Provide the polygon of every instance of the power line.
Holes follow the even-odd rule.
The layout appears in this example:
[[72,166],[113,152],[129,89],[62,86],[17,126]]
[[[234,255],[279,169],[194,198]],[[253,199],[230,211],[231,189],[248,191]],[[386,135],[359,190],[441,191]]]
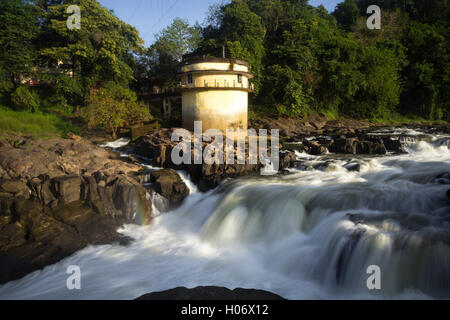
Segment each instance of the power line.
[[130,21],[131,23],[131,19],[134,18],[134,17],[142,5],[144,0],[140,0],[139,4],[138,5],[130,17],[127,21]]
[[175,0],[175,1],[168,9],[158,20],[158,21],[151,26],[143,35],[142,37],[144,37],[155,27],[165,18],[178,3],[181,0]]

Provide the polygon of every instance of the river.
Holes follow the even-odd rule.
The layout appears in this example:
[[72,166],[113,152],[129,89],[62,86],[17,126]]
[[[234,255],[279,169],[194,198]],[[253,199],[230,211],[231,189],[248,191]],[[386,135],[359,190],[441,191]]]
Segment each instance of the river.
[[[180,208],[170,212],[157,212],[150,226],[127,225],[119,232],[136,239],[129,247],[116,245],[91,246],[56,264],[0,287],[0,299],[133,299],[145,293],[165,290],[180,286],[191,287],[211,285],[232,288],[240,287],[268,290],[289,299],[419,299],[450,298],[450,201],[446,194],[450,187],[448,176],[437,179],[439,175],[450,172],[449,136],[430,135],[409,129],[392,131],[392,135],[401,135],[407,154],[376,157],[326,155],[318,157],[298,154],[300,165],[290,170],[290,174],[267,177],[237,179],[207,193],[199,193],[193,184],[184,176],[192,192]],[[66,289],[67,267],[75,264],[81,268],[81,290]],[[381,290],[369,290],[367,286],[367,268],[374,265],[381,269]]]

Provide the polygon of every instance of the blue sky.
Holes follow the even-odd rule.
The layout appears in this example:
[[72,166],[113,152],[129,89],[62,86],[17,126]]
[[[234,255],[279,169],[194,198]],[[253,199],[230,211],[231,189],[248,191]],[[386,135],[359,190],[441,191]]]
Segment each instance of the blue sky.
[[[188,20],[192,25],[196,22],[203,23],[208,11],[210,4],[220,3],[225,0],[98,0],[102,5],[109,9],[113,9],[116,15],[122,20],[136,27],[140,33],[141,36],[146,42],[147,47],[154,41],[154,35],[171,23],[174,18],[179,17]],[[316,6],[323,4],[329,11],[333,11],[339,0],[310,0],[310,4]]]

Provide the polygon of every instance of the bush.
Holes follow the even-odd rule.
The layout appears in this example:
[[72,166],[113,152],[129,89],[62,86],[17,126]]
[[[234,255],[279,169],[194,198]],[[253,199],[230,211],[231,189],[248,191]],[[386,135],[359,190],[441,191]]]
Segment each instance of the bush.
[[135,125],[150,120],[151,116],[148,108],[137,102],[137,98],[135,93],[129,89],[114,85],[108,85],[108,87],[92,92],[86,101],[87,106],[84,115],[90,128],[97,126],[110,131],[116,140],[118,131],[122,127]]
[[36,92],[32,91],[26,86],[20,86],[11,94],[11,100],[16,110],[20,111],[37,112],[39,109],[39,97]]

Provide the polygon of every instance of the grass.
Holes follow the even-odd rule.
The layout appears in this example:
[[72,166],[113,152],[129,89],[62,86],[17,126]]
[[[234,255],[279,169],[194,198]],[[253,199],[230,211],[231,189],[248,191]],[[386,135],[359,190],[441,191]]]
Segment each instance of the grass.
[[[448,125],[450,122],[443,120],[435,120],[431,121],[424,118],[412,115],[407,116],[403,115],[396,114],[389,117],[368,119],[359,119],[362,121],[377,125],[404,125],[402,124],[411,125]],[[264,106],[258,105],[249,105],[249,110],[248,114],[249,120],[257,120],[262,118],[266,118],[277,117],[276,111],[275,107]],[[316,113],[318,114],[322,114],[326,116],[329,121],[333,120],[348,119],[350,118],[339,114],[338,110],[332,109],[322,109]],[[315,113],[310,113],[311,116]]]
[[33,113],[22,111],[16,111],[0,106],[0,132],[19,135],[31,136],[37,139],[56,137],[65,137],[70,132],[77,134],[81,132],[80,128],[56,114],[46,113]]
[[369,122],[375,124],[399,125],[405,124],[410,125],[444,125],[448,124],[448,122],[444,120],[428,120],[424,118],[415,116],[394,115],[389,118],[377,119],[372,119],[366,120]]

